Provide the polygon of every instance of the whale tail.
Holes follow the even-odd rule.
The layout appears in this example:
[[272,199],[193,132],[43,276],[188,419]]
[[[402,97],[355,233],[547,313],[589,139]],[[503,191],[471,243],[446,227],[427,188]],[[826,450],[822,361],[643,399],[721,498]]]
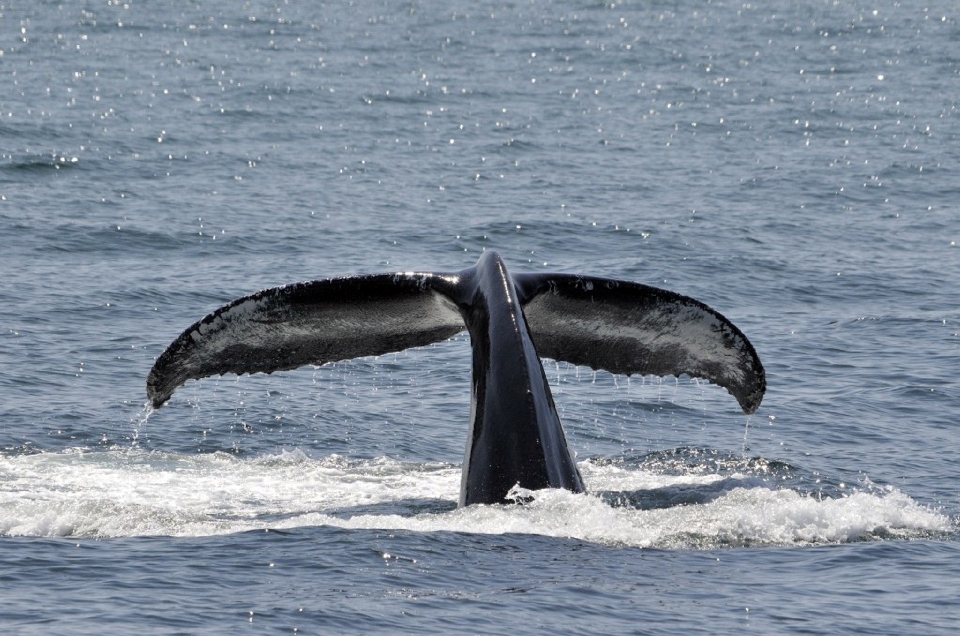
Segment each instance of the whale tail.
[[444,340],[465,329],[470,332],[473,358],[472,407],[460,497],[461,504],[503,502],[514,484],[530,490],[551,487],[583,492],[583,482],[567,443],[540,360],[540,356],[625,374],[687,375],[725,386],[747,414],[757,410],[765,389],[765,372],[753,347],[739,329],[707,305],[679,294],[630,282],[562,274],[523,274],[511,277],[499,255],[486,251],[475,266],[457,273],[396,273],[313,281],[264,290],[227,304],[189,327],[157,359],[147,378],[147,396],[157,409],[187,380],[228,373],[271,372],[396,351]]
[[[397,273],[311,281],[267,289],[228,303],[187,328],[158,358],[147,379],[147,396],[157,409],[187,380],[229,373],[266,373],[397,351],[445,340],[466,329],[460,306],[463,294],[457,292],[463,274]],[[766,387],[764,370],[755,349],[735,325],[700,301],[664,290],[631,282],[562,274],[518,274],[513,277],[536,350],[541,356],[616,373],[688,376],[707,380],[728,389],[748,415],[758,408]]]

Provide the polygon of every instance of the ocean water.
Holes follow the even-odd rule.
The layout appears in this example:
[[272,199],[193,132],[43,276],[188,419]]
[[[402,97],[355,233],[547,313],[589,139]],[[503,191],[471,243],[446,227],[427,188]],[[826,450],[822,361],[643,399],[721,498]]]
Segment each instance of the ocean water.
[[[960,471],[960,286],[960,16],[953,2],[473,2],[427,3],[7,2],[0,0],[0,629],[5,634],[437,633],[954,634],[960,621]],[[745,417],[725,390],[692,379],[617,376],[547,360],[544,367],[590,493],[535,492],[524,505],[456,507],[469,407],[470,343],[466,334],[435,346],[265,376],[228,376],[187,383],[156,413],[147,409],[144,382],[156,356],[188,325],[225,302],[266,286],[381,270],[462,270],[493,248],[514,271],[578,271],[661,286],[708,302],[747,333],[767,368],[769,390],[757,414]]]

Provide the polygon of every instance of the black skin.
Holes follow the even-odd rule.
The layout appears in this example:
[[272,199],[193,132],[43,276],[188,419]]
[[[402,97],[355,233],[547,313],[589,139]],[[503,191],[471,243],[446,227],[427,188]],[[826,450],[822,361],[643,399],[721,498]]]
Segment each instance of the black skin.
[[564,488],[574,492],[584,492],[583,480],[569,451],[561,422],[512,280],[502,260],[495,253],[486,252],[469,276],[462,277],[459,291],[463,299],[459,304],[472,341],[472,412],[465,456],[460,499],[460,505],[502,502],[515,484],[525,489]]

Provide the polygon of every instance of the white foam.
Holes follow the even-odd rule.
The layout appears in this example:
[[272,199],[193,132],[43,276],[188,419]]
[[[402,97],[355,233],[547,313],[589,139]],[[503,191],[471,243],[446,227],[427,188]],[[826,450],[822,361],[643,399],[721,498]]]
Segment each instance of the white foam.
[[[843,498],[822,500],[787,489],[775,489],[757,477],[736,478],[727,491],[715,485],[732,481],[715,475],[667,475],[610,465],[580,464],[590,491],[639,491],[678,488],[709,491],[702,503],[645,509],[612,505],[599,495],[577,495],[564,491],[521,493],[530,499],[525,505],[455,507],[460,483],[459,467],[446,464],[407,464],[384,458],[353,462],[337,456],[313,459],[298,451],[244,460],[227,454],[179,455],[119,449],[109,452],[71,452],[0,457],[0,535],[71,536],[213,535],[257,529],[323,525],[351,528],[408,530],[417,532],[524,533],[580,539],[598,543],[647,547],[712,547],[726,545],[779,545],[816,544],[955,531],[952,519],[921,505],[893,487],[879,492],[854,492]],[[432,512],[414,513],[410,502],[425,502]]]

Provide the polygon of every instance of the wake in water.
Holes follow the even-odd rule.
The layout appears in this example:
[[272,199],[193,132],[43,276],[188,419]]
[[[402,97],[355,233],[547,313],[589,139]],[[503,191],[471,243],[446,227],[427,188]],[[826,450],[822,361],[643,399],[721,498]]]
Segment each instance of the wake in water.
[[480,505],[457,508],[460,480],[460,466],[441,463],[404,463],[385,458],[355,462],[335,455],[316,459],[295,451],[245,460],[225,453],[190,455],[143,451],[135,448],[97,452],[70,451],[0,457],[0,534],[28,536],[201,536],[271,528],[325,525],[347,528],[394,529],[417,532],[524,533],[573,538],[612,545],[669,548],[710,548],[726,546],[820,544],[897,537],[908,538],[954,532],[953,520],[918,503],[895,488],[863,484],[854,489],[804,490],[798,469],[760,459],[723,457],[712,451],[686,449],[650,454],[636,461],[585,460],[578,464],[591,494],[574,494],[564,490],[513,491],[523,505]]

